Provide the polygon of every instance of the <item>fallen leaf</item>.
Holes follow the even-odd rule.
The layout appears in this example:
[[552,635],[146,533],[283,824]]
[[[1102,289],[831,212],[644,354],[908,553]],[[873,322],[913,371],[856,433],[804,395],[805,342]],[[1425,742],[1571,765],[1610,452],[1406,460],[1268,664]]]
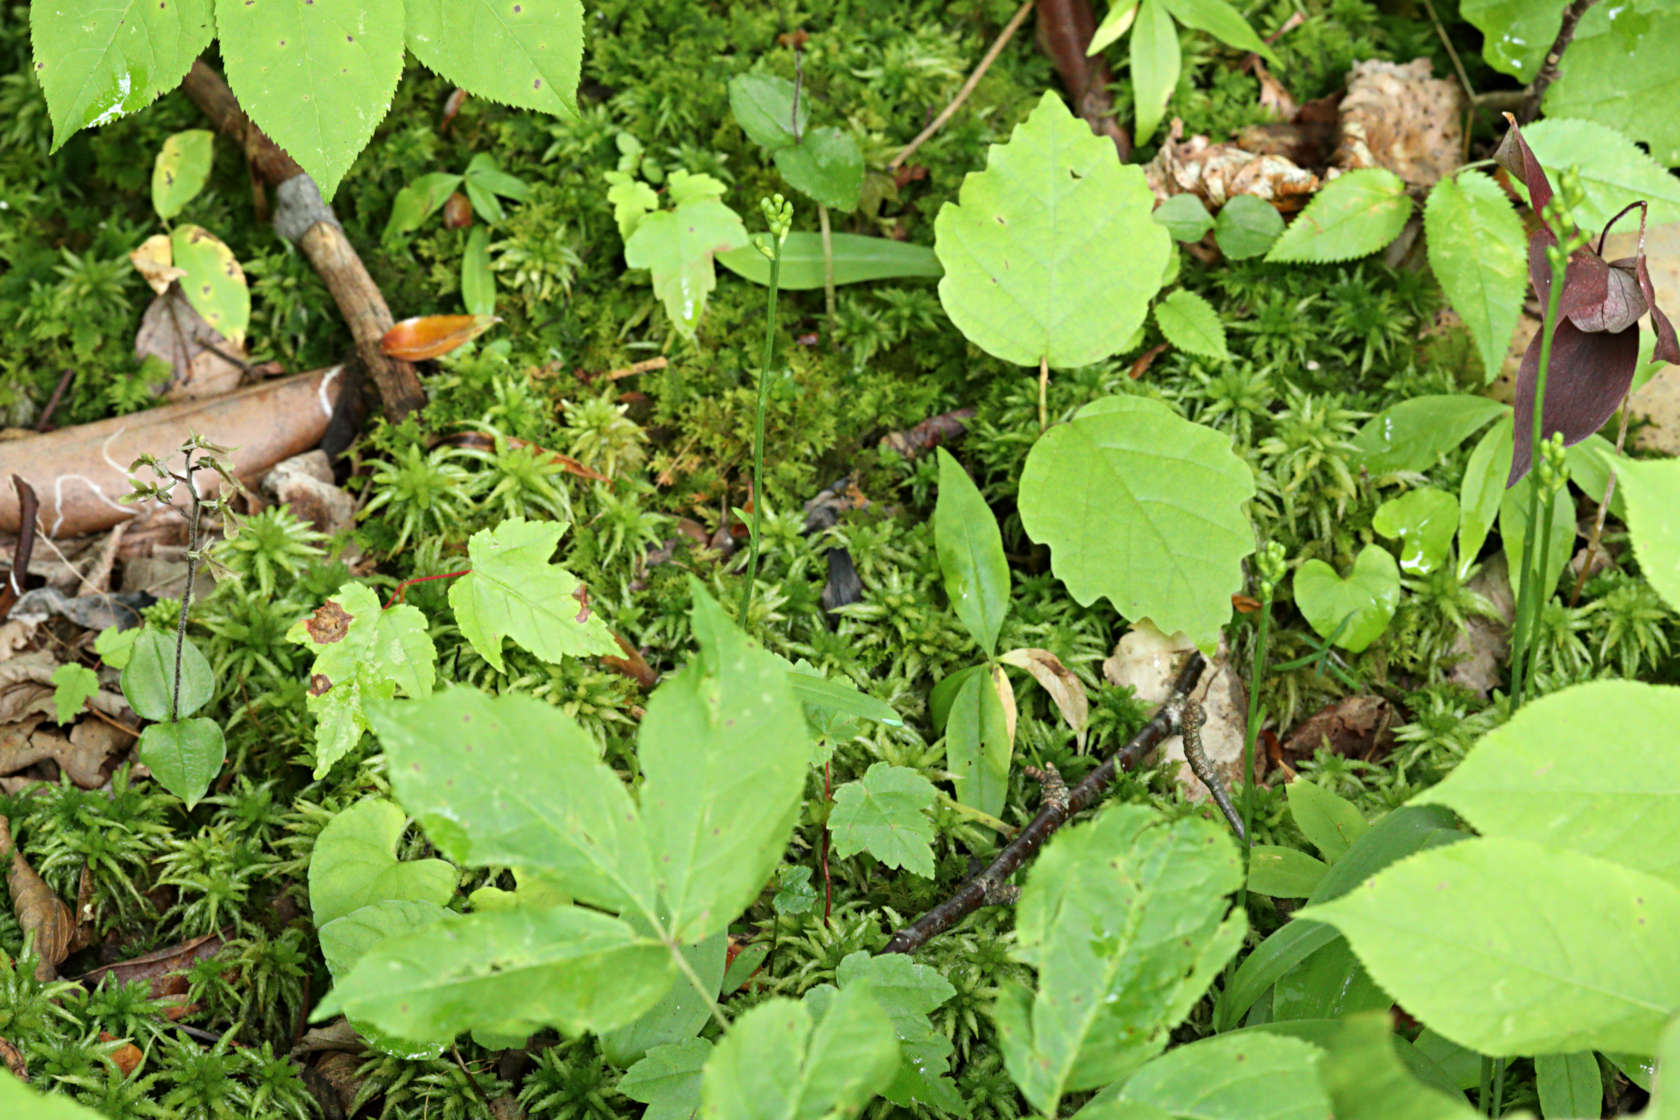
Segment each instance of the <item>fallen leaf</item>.
[[1023,647],[1000,655],[1000,661],[1026,670],[1050,696],[1063,718],[1075,733],[1077,748],[1081,753],[1085,748],[1089,709],[1088,699],[1083,683],[1049,650],[1033,647]]
[[1462,165],[1464,152],[1464,94],[1457,83],[1433,78],[1429,59],[1420,58],[1406,64],[1369,60],[1355,63],[1349,73],[1347,93],[1341,101],[1341,140],[1331,161],[1342,171],[1371,167],[1385,167],[1416,188],[1430,186]]
[[385,332],[380,341],[381,350],[387,356],[407,361],[416,361],[438,357],[451,351],[483,333],[500,321],[500,317],[489,315],[437,315],[409,318],[397,323]]
[[0,774],[13,774],[44,760],[52,760],[80,789],[100,788],[106,780],[105,765],[110,756],[122,745],[121,733],[96,720],[83,721],[106,729],[106,733],[90,731],[77,733],[81,723],[72,729],[71,739],[46,729],[38,718],[32,719],[0,729]]
[[172,1022],[196,1010],[197,1005],[185,1001],[189,985],[187,971],[195,961],[216,956],[223,948],[228,930],[204,935],[124,961],[99,967],[75,979],[85,988],[93,991],[109,976],[116,984],[127,984],[139,979],[149,981],[149,998],[167,1001],[164,1016]]
[[27,1065],[21,1052],[12,1044],[4,1038],[0,1038],[0,1060],[13,1075],[24,1081],[28,1081]]
[[170,287],[173,282],[186,275],[185,270],[174,265],[170,237],[166,234],[154,234],[143,241],[140,246],[129,254],[131,262],[156,294],[163,295]]
[[1254,195],[1286,212],[1301,208],[1319,188],[1319,178],[1283,156],[1258,154],[1230,144],[1215,144],[1203,134],[1181,142],[1182,121],[1175,119],[1154,160],[1144,167],[1146,182],[1159,203],[1176,194],[1191,193],[1201,199],[1210,211],[1216,211],[1230,199],[1243,194]]
[[159,389],[159,396],[174,402],[221,395],[237,387],[245,374],[247,354],[242,340],[237,343],[221,334],[204,319],[176,282],[157,296],[145,312],[135,338],[135,355],[141,359],[155,355],[171,369],[171,379]]
[[1368,761],[1393,745],[1392,728],[1397,721],[1394,707],[1387,699],[1373,695],[1345,696],[1324,707],[1298,725],[1283,741],[1281,749],[1284,759],[1291,763],[1310,758],[1321,748],[1338,755]]
[[[109,1051],[107,1055],[124,1078],[130,1077],[143,1059],[143,1055],[139,1048],[130,1042],[124,1042]],[[106,1031],[100,1031],[98,1036],[101,1042],[114,1043],[119,1041],[115,1036]]]
[[76,922],[70,909],[35,872],[15,846],[8,817],[0,815],[0,858],[10,855],[6,878],[16,919],[26,934],[33,934],[34,948],[40,959],[34,977],[41,982],[57,977],[56,966],[66,958]]

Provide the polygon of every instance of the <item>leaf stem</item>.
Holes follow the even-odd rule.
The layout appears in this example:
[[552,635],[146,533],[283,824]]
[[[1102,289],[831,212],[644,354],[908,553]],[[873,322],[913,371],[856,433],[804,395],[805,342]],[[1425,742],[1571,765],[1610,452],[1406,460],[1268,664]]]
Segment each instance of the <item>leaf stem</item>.
[[1255,805],[1255,771],[1254,754],[1257,738],[1264,715],[1260,703],[1260,689],[1264,678],[1269,647],[1270,614],[1272,587],[1270,580],[1262,580],[1258,626],[1249,690],[1249,699],[1244,741],[1243,844],[1244,879],[1238,893],[1237,906],[1239,911],[1246,907],[1248,865],[1251,854]]
[[198,559],[199,529],[202,502],[193,480],[194,464],[190,449],[185,456],[184,482],[191,500],[191,512],[189,522],[189,540],[186,555],[186,580],[182,595],[180,610],[178,615],[170,711],[171,722],[179,720],[179,693],[188,614],[190,607]]
[[737,620],[743,628],[747,627],[759,556],[761,517],[764,502],[763,487],[763,451],[768,380],[774,355],[776,323],[776,312],[783,247],[782,239],[772,231],[771,238],[773,248],[767,297],[765,344],[759,379],[755,424],[753,463],[752,522],[749,544],[749,561]]
[[671,942],[666,942],[667,947],[681,971],[706,1004],[713,1018],[719,1025],[721,1031],[727,1035],[730,1025],[728,1019],[724,1016],[715,996],[699,976],[679,946]]
[[1041,433],[1047,430],[1048,426],[1047,399],[1047,393],[1049,370],[1047,356],[1041,357],[1038,384],[1038,409]]

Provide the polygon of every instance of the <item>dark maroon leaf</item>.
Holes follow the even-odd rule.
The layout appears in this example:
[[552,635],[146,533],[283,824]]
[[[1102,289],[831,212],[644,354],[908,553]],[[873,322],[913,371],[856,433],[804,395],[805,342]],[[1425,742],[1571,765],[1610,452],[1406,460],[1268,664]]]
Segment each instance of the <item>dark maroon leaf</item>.
[[[1613,415],[1627,391],[1637,366],[1638,332],[1634,327],[1614,334],[1582,331],[1565,319],[1557,324],[1551,351],[1542,422],[1543,437],[1561,431],[1566,445],[1578,443],[1594,433]],[[1514,485],[1528,472],[1532,461],[1532,419],[1541,337],[1537,333],[1525,353],[1517,378],[1513,462],[1507,485]]]

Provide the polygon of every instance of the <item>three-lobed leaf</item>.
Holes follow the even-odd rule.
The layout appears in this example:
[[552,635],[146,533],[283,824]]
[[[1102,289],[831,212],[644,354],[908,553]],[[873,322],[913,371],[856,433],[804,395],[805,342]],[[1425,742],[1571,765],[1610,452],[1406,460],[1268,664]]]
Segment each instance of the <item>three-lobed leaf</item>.
[[1348,172],[1322,188],[1276,241],[1264,259],[1271,262],[1341,262],[1368,255],[1388,245],[1400,233],[1413,209],[1404,181],[1389,169],[1373,167]]
[[1419,487],[1386,501],[1374,512],[1372,530],[1381,536],[1401,541],[1400,570],[1409,575],[1426,575],[1440,567],[1446,560],[1458,525],[1460,512],[1458,500],[1446,491],[1430,487]]
[[1453,308],[1469,329],[1482,362],[1485,381],[1492,381],[1499,374],[1517,324],[1528,285],[1526,240],[1521,222],[1503,191],[1490,176],[1478,171],[1464,171],[1440,181],[1431,192],[1424,208],[1424,225],[1431,268]]
[[987,656],[995,652],[997,637],[1009,608],[1010,576],[996,519],[978,488],[954,458],[944,448],[938,448],[939,488],[934,517],[935,545],[947,596],[964,627]]
[[915,770],[876,761],[861,778],[839,785],[833,796],[834,802],[828,824],[833,836],[836,855],[843,859],[865,850],[889,868],[902,868],[931,879],[934,873],[932,846],[935,831],[928,813],[937,795],[933,784]]
[[836,971],[836,981],[841,991],[856,986],[864,986],[886,1014],[898,1038],[901,1059],[896,1076],[880,1095],[905,1109],[919,1103],[953,1114],[966,1115],[969,1108],[946,1075],[954,1044],[930,1023],[929,1014],[956,994],[952,985],[933,967],[916,963],[904,954],[871,955],[860,951],[845,956]]
[[57,723],[64,724],[71,722],[82,709],[87,701],[99,691],[99,676],[91,669],[76,662],[66,662],[53,671],[51,682],[54,686],[53,701]]
[[713,254],[749,246],[749,237],[739,218],[720,198],[724,187],[713,178],[676,171],[670,175],[670,192],[676,207],[643,216],[625,242],[625,262],[632,268],[649,268],[655,293],[659,296],[673,325],[685,336],[693,338],[708,296],[716,283]]

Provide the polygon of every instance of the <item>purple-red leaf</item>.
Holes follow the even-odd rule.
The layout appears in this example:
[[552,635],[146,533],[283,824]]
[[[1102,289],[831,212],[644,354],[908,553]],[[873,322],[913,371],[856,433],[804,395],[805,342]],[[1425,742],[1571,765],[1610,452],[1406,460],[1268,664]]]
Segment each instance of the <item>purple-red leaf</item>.
[[[1638,331],[1632,328],[1614,334],[1582,331],[1567,320],[1558,322],[1551,350],[1542,423],[1543,434],[1562,433],[1566,445],[1573,445],[1591,436],[1613,415],[1629,387],[1637,365]],[[1524,355],[1516,383],[1513,465],[1506,486],[1513,486],[1529,471],[1532,459],[1532,420],[1541,338],[1537,333]]]

